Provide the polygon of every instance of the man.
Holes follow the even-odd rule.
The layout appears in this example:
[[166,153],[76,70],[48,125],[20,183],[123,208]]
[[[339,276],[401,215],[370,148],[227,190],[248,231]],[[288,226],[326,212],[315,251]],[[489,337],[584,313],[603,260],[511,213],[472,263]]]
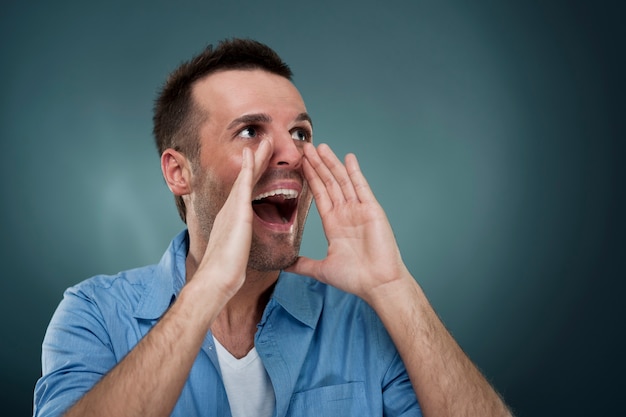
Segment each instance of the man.
[[[235,39],[207,49],[172,73],[162,90],[155,109],[155,134],[164,177],[188,229],[176,237],[158,265],[123,272],[113,277],[97,276],[68,290],[52,320],[43,344],[43,374],[35,389],[35,416],[342,416],[387,415],[391,416],[510,415],[505,405],[445,329],[401,259],[390,225],[368,186],[353,154],[341,163],[327,145],[312,146],[312,123],[300,94],[291,82],[291,71],[269,47],[253,41]],[[298,255],[305,219],[313,197],[316,202],[329,244],[327,257],[319,262]]]

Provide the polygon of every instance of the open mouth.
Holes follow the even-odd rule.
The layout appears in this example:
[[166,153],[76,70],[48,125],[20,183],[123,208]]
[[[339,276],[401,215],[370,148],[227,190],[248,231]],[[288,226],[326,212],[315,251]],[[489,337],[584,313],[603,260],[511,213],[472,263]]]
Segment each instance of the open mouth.
[[258,218],[266,223],[283,225],[292,223],[295,215],[298,203],[298,192],[291,189],[276,189],[256,196],[252,202],[253,210]]

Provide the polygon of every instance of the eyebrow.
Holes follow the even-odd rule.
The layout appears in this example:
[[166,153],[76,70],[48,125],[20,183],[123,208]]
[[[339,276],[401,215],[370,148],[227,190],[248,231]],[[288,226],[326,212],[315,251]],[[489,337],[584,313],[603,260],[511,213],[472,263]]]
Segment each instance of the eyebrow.
[[[231,129],[241,125],[249,124],[266,123],[271,123],[272,119],[270,116],[264,113],[260,113],[256,114],[252,114],[244,115],[235,119],[228,125],[227,129]],[[298,114],[294,121],[298,122],[307,121],[311,126],[313,125],[311,117],[305,112]]]
[[296,117],[295,121],[299,122],[303,121],[307,121],[312,127],[313,125],[312,120],[310,116],[305,112],[302,113],[301,113]]
[[271,123],[272,119],[269,115],[262,113],[257,114],[251,114],[242,116],[235,119],[229,124],[227,128],[230,129],[243,124],[267,123]]

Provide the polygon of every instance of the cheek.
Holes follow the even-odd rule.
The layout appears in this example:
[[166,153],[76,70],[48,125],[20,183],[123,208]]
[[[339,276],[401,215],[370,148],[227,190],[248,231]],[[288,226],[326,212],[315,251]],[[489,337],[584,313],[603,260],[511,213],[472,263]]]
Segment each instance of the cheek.
[[241,153],[226,155],[217,153],[203,159],[203,171],[202,175],[209,178],[212,183],[219,184],[226,187],[230,190],[241,169],[242,159]]
[[298,210],[302,220],[303,220],[307,217],[306,216],[310,209],[313,197],[311,192],[310,191],[307,186],[305,190],[305,194],[303,195],[299,204],[299,206]]

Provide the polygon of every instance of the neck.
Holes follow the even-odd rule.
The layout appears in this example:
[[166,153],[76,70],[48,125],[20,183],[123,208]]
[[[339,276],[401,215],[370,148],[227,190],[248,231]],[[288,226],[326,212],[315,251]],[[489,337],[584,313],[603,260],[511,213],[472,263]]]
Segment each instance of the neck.
[[[254,345],[254,336],[256,332],[257,325],[260,321],[278,278],[279,271],[262,272],[247,268],[245,282],[237,293],[228,301],[211,326],[211,331],[216,339],[236,358],[240,358],[246,355]],[[186,261],[186,281],[193,279],[206,248],[196,247],[190,244],[189,252]]]
[[236,358],[241,358],[247,355],[254,345],[254,337],[266,306],[271,296],[277,278],[254,282],[248,282],[248,275],[245,284],[225,306],[216,318],[211,327],[212,335]]
[[256,326],[261,318],[273,291],[276,280],[264,282],[262,287],[255,285],[253,289],[249,284],[245,284],[228,302],[217,317],[211,329],[218,328],[233,333],[239,332],[248,327],[253,329],[252,336],[256,330]]

